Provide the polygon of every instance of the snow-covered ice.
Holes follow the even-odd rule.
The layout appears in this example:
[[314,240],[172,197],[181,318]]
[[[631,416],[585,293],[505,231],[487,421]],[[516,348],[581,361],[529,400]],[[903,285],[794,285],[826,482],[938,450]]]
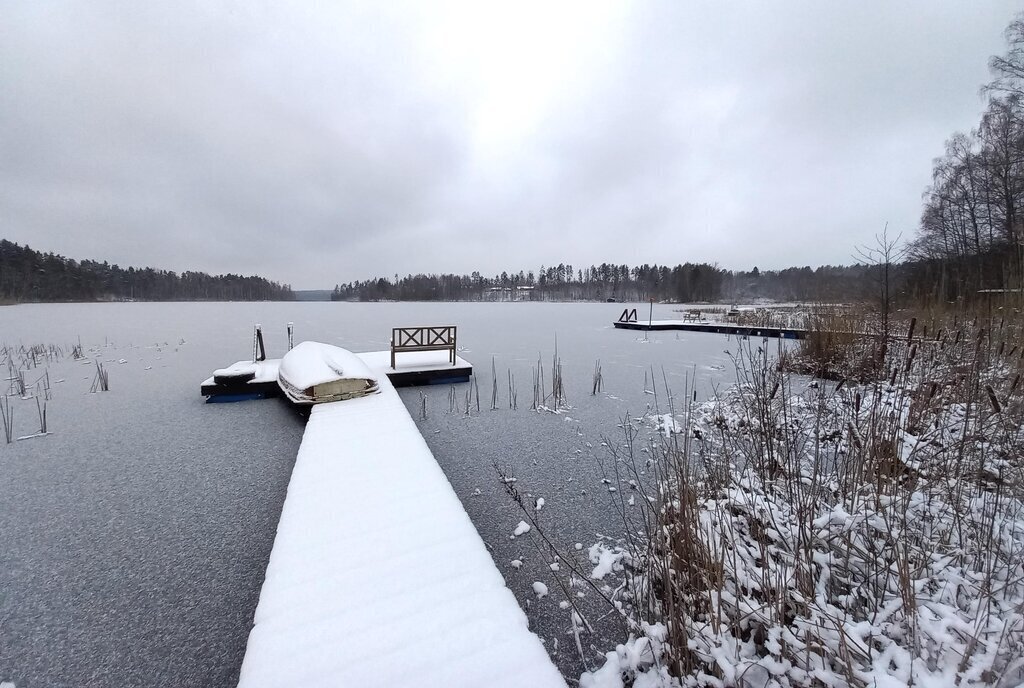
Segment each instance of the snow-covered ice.
[[520,521],[514,530],[513,535],[517,537],[525,534],[531,530],[531,526],[524,521]]

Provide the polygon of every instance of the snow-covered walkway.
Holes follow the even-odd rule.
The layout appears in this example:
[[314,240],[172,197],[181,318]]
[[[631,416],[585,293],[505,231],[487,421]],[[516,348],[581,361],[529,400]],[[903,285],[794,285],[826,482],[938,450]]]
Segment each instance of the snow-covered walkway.
[[241,688],[289,686],[472,686],[540,688],[566,686],[537,636],[528,629],[526,618],[393,386],[381,371],[380,394],[313,407],[295,463],[241,671]]

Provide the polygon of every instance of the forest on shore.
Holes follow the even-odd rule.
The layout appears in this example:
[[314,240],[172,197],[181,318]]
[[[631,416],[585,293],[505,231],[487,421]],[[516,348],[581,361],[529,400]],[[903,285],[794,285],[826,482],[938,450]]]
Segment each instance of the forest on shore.
[[43,253],[7,240],[0,240],[0,303],[132,300],[147,301],[205,300],[220,301],[292,300],[294,296],[291,287],[256,276],[244,276],[232,274],[218,275],[189,271],[179,273],[151,268],[122,267],[92,260],[78,261],[51,253]]
[[422,274],[373,279],[336,285],[331,293],[331,301],[606,301],[637,302],[651,300],[676,303],[773,301],[778,302],[847,303],[874,299],[883,278],[892,290],[893,300],[919,303],[972,302],[982,289],[1007,289],[1019,285],[1019,254],[1014,247],[999,243],[960,257],[930,256],[916,243],[902,244],[882,233],[874,244],[852,250],[862,255],[863,262],[851,265],[789,268],[778,270],[729,271],[714,264],[648,265],[635,266],[607,264],[578,268],[566,263],[531,271],[485,276],[476,271],[469,275],[443,274]]
[[778,270],[732,272],[707,263],[670,266],[654,265],[629,266],[604,263],[600,265],[577,268],[571,264],[543,267],[536,271],[505,272],[494,276],[485,276],[476,271],[469,275],[435,274],[375,279],[335,286],[331,296],[332,300],[467,300],[638,301],[709,302],[760,298],[778,301],[821,299],[843,301],[854,299],[867,279],[868,267],[858,265],[790,268]]

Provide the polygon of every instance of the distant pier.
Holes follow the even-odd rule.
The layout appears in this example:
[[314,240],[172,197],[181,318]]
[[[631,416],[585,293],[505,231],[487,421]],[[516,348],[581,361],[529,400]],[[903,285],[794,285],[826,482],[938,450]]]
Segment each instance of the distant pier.
[[759,337],[789,339],[803,339],[807,337],[808,331],[804,329],[739,325],[729,323],[675,320],[621,321],[613,322],[614,327],[621,329],[648,331],[682,331],[712,333],[749,337]]

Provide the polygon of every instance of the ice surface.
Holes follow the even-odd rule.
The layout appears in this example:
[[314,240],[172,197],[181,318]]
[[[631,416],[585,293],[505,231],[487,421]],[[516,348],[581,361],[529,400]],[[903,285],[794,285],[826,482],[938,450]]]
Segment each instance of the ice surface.
[[[50,402],[50,436],[0,447],[0,478],[18,498],[6,500],[0,546],[12,564],[0,570],[0,589],[7,593],[0,642],[5,657],[0,678],[35,685],[138,685],[235,685],[282,502],[305,422],[276,400],[206,406],[194,383],[234,360],[251,363],[252,323],[263,322],[268,356],[280,357],[287,349],[284,322],[296,322],[296,340],[313,339],[358,351],[386,350],[393,324],[453,321],[475,364],[496,356],[501,409],[487,410],[491,384],[486,374],[479,380],[482,414],[448,413],[448,384],[400,391],[457,494],[470,496],[465,507],[536,631],[548,639],[564,633],[566,613],[553,604],[537,604],[530,583],[549,579],[548,559],[531,555],[533,534],[512,540],[508,498],[494,477],[493,461],[509,466],[521,489],[548,498],[542,513],[547,534],[562,546],[593,542],[595,531],[615,535],[620,518],[606,490],[589,489],[600,470],[586,445],[612,433],[627,411],[638,413],[655,400],[643,394],[644,370],[666,371],[672,388],[681,391],[696,365],[701,398],[734,380],[728,337],[670,332],[636,333],[610,327],[622,304],[550,303],[143,303],[37,304],[3,307],[0,337],[9,343],[38,341],[103,347],[104,357],[130,361],[112,369],[110,394],[88,395],[92,361],[52,369],[56,397]],[[529,411],[531,370],[542,351],[548,374],[554,336],[563,359],[565,384],[575,423]],[[616,618],[599,624],[596,594],[581,603],[597,631],[583,640],[604,653],[623,641]],[[552,659],[573,680],[584,669],[570,639]],[[15,416],[18,435],[33,432],[34,402]],[[594,363],[600,357],[607,393],[590,396]],[[519,386],[519,410],[507,408],[506,367]],[[126,574],[146,596],[124,595]],[[654,305],[655,320],[671,317],[671,306]],[[420,393],[428,396],[429,418],[419,418]],[[272,382],[279,361],[260,362]],[[418,354],[401,354],[398,369],[414,363]],[[451,586],[442,593],[457,599],[463,590]],[[517,557],[524,562],[518,573],[506,564]],[[446,352],[430,352],[445,366]],[[77,638],[72,652],[66,638]]]
[[[244,688],[287,686],[565,686],[496,567],[485,546],[390,382],[381,374],[381,394],[313,407],[295,464],[238,684]],[[457,591],[457,602],[446,591]]]

